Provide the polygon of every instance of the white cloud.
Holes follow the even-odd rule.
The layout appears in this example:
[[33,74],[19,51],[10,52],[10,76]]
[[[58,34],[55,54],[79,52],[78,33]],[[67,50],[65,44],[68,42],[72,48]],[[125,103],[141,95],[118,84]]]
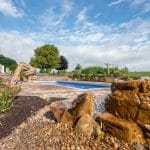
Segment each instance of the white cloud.
[[145,3],[143,12],[147,13],[150,12],[150,3]]
[[136,6],[143,4],[146,0],[132,0],[131,3],[131,5]]
[[101,16],[102,14],[101,13],[97,13],[94,17],[95,19]]
[[[70,40],[73,43],[77,43],[73,46],[69,45],[65,46],[59,45],[61,52],[67,56],[72,67],[79,63],[84,66],[98,65],[102,65],[107,62],[107,63],[111,63],[117,65],[124,65],[129,67],[130,69],[135,70],[149,70],[150,66],[150,62],[149,58],[150,54],[149,48],[150,50],[150,29],[149,31],[150,26],[150,22],[149,20],[145,21],[139,18],[132,20],[129,22],[127,22],[118,26],[110,27],[112,30],[111,29],[107,32],[107,26],[99,26],[101,27],[94,26],[88,31],[83,31],[82,28],[78,28],[78,32],[74,32],[74,34],[68,35],[68,44]],[[113,30],[113,33],[109,32]],[[145,67],[142,65],[145,64]],[[64,38],[66,41],[65,37]]]
[[24,36],[18,32],[16,31],[12,31],[10,32],[0,32],[0,54],[2,54],[8,57],[15,59],[19,62],[23,61],[25,62],[29,62],[31,56],[32,57],[33,55],[33,50],[38,46],[39,46],[40,43],[35,42],[35,41],[28,37]]
[[87,20],[87,18],[86,14],[88,9],[86,8],[88,7],[84,7],[79,13],[77,17],[77,21],[75,22],[79,23]]
[[[58,24],[58,27],[62,22],[59,23],[61,16],[57,16],[54,12],[53,8],[49,10],[51,22],[53,20],[56,24],[55,24],[51,24],[50,31],[48,27],[45,31],[37,33],[22,34],[18,32],[10,31],[12,32],[0,32],[0,53],[12,58],[17,59],[17,61],[23,61],[28,62],[33,55],[33,49],[40,45],[44,43],[48,43],[56,45],[59,49],[62,56],[63,54],[69,61],[69,65],[71,69],[75,67],[79,62],[82,66],[101,65],[105,63],[111,63],[117,65],[125,65],[134,70],[149,70],[150,66],[150,62],[149,58],[150,54],[150,20],[144,20],[139,17],[132,20],[128,22],[125,22],[119,25],[109,25],[97,24],[89,21],[87,15],[88,8],[84,7],[78,15],[75,25],[71,29],[64,26],[56,29],[55,25]],[[61,7],[67,12],[62,16],[66,16],[68,11],[70,12],[73,9],[69,6],[65,6]]]
[[6,15],[13,17],[19,17],[23,16],[23,10],[16,8],[12,0],[1,0],[0,3],[0,12],[1,12]]
[[66,19],[71,13],[72,8],[73,10],[73,3],[69,1],[65,0],[60,3],[61,4],[60,9],[60,13],[58,13],[58,9],[55,8],[57,7],[52,7],[48,9],[40,16],[39,15],[39,20],[42,25],[44,25],[43,29],[46,30],[48,29],[46,28],[56,27],[54,28],[58,27],[59,29],[59,26],[63,25],[64,21],[64,19]]
[[117,0],[112,2],[108,5],[109,7],[120,4],[121,3],[127,1],[125,0]]

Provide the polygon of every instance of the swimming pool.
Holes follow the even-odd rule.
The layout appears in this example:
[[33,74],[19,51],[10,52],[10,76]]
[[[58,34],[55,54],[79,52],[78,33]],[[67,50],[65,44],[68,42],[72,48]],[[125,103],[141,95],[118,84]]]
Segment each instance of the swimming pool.
[[84,89],[95,89],[106,88],[110,88],[110,85],[106,84],[102,84],[90,83],[77,82],[63,81],[40,81],[36,82],[36,83],[44,85],[53,85],[67,87],[71,88]]

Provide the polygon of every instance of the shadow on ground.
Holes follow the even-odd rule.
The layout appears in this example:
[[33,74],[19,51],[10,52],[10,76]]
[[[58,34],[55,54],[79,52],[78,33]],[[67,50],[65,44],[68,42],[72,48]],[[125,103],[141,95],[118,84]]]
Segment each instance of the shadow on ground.
[[4,137],[10,134],[14,129],[15,128],[29,117],[32,115],[34,115],[36,111],[37,111],[43,107],[49,104],[49,103],[36,96],[19,96],[14,99],[13,106],[10,110],[4,113],[0,113],[0,138]]

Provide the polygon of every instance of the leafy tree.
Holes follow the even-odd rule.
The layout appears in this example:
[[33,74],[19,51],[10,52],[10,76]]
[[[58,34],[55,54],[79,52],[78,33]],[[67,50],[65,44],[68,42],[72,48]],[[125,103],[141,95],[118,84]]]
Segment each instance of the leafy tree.
[[17,66],[17,62],[14,60],[8,57],[6,57],[2,55],[0,55],[0,64],[4,65],[5,69],[8,68],[9,68],[10,71],[14,71],[15,70]]
[[75,70],[81,70],[82,68],[83,67],[79,64],[77,64],[77,67],[76,65]]
[[48,44],[44,45],[35,49],[35,51],[34,49],[35,53],[34,57],[31,58],[30,64],[35,67],[38,68],[42,69],[40,70],[45,70],[46,68],[47,73],[50,73],[51,69],[59,68],[60,66],[60,61],[59,52],[57,48],[58,47],[56,47],[53,45],[46,45]]
[[56,69],[59,70],[64,70],[68,69],[68,63],[67,59],[63,56],[60,56],[60,67]]

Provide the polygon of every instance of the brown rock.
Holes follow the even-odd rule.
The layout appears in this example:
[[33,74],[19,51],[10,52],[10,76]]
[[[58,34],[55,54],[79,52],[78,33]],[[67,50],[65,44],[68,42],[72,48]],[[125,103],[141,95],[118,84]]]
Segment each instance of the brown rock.
[[142,128],[145,136],[149,138],[150,138],[150,111],[148,110],[139,110],[139,112],[137,118],[137,122]]
[[106,101],[105,108],[106,106],[106,111],[109,112],[118,117],[129,120],[136,120],[137,112],[138,112],[138,108],[140,104],[140,100],[137,94],[131,91],[117,91],[117,90],[111,95],[110,95]]
[[120,139],[125,141],[134,142],[144,142],[143,133],[141,129],[136,123],[115,117],[115,116],[109,113],[102,113],[97,116],[96,121],[99,122],[103,121],[105,123],[107,130],[107,132],[111,133],[114,137],[115,136]]
[[86,115],[81,116],[77,123],[75,127],[75,130],[80,131],[84,133],[89,136],[94,135],[94,136],[98,136],[100,132],[100,128],[93,118],[89,115],[88,114],[84,114]]
[[139,90],[139,83],[140,85],[139,81],[132,80],[134,81],[122,82],[116,82],[112,83],[111,90],[112,88],[112,92],[115,92],[117,90],[122,91],[126,90],[127,91],[132,91],[137,93]]
[[86,93],[81,95],[77,98],[78,99],[74,101],[74,107],[68,110],[63,108],[60,108],[61,104],[60,102],[53,102],[50,106],[50,108],[58,122],[62,122],[72,124],[80,117],[83,115],[87,114],[91,116],[93,115],[94,109],[94,100],[92,95],[88,93]]
[[140,109],[147,110],[149,110],[150,112],[150,92],[148,93],[139,93],[138,95],[141,101],[141,104]]
[[86,93],[81,95],[77,98],[78,99],[74,101],[74,106],[73,108],[68,110],[71,115],[73,116],[73,120],[75,121],[80,117],[83,115],[87,114],[91,116],[93,115],[94,109],[94,99],[92,95],[88,93]]
[[142,127],[143,131],[143,132],[146,138],[149,138],[150,141],[150,125],[144,124],[138,124]]
[[65,109],[60,117],[59,123],[60,122],[61,122],[73,125],[73,118],[69,112],[67,112],[69,111]]
[[150,80],[146,79],[144,80],[142,80],[139,86],[139,92],[142,93],[150,93]]
[[137,118],[137,122],[140,124],[145,124],[150,125],[150,111],[148,110],[139,110]]
[[60,119],[62,115],[65,110],[66,109],[60,108],[60,103],[58,102],[53,102],[52,104],[51,102],[50,109],[53,113],[54,115],[54,116],[59,123],[60,121]]

